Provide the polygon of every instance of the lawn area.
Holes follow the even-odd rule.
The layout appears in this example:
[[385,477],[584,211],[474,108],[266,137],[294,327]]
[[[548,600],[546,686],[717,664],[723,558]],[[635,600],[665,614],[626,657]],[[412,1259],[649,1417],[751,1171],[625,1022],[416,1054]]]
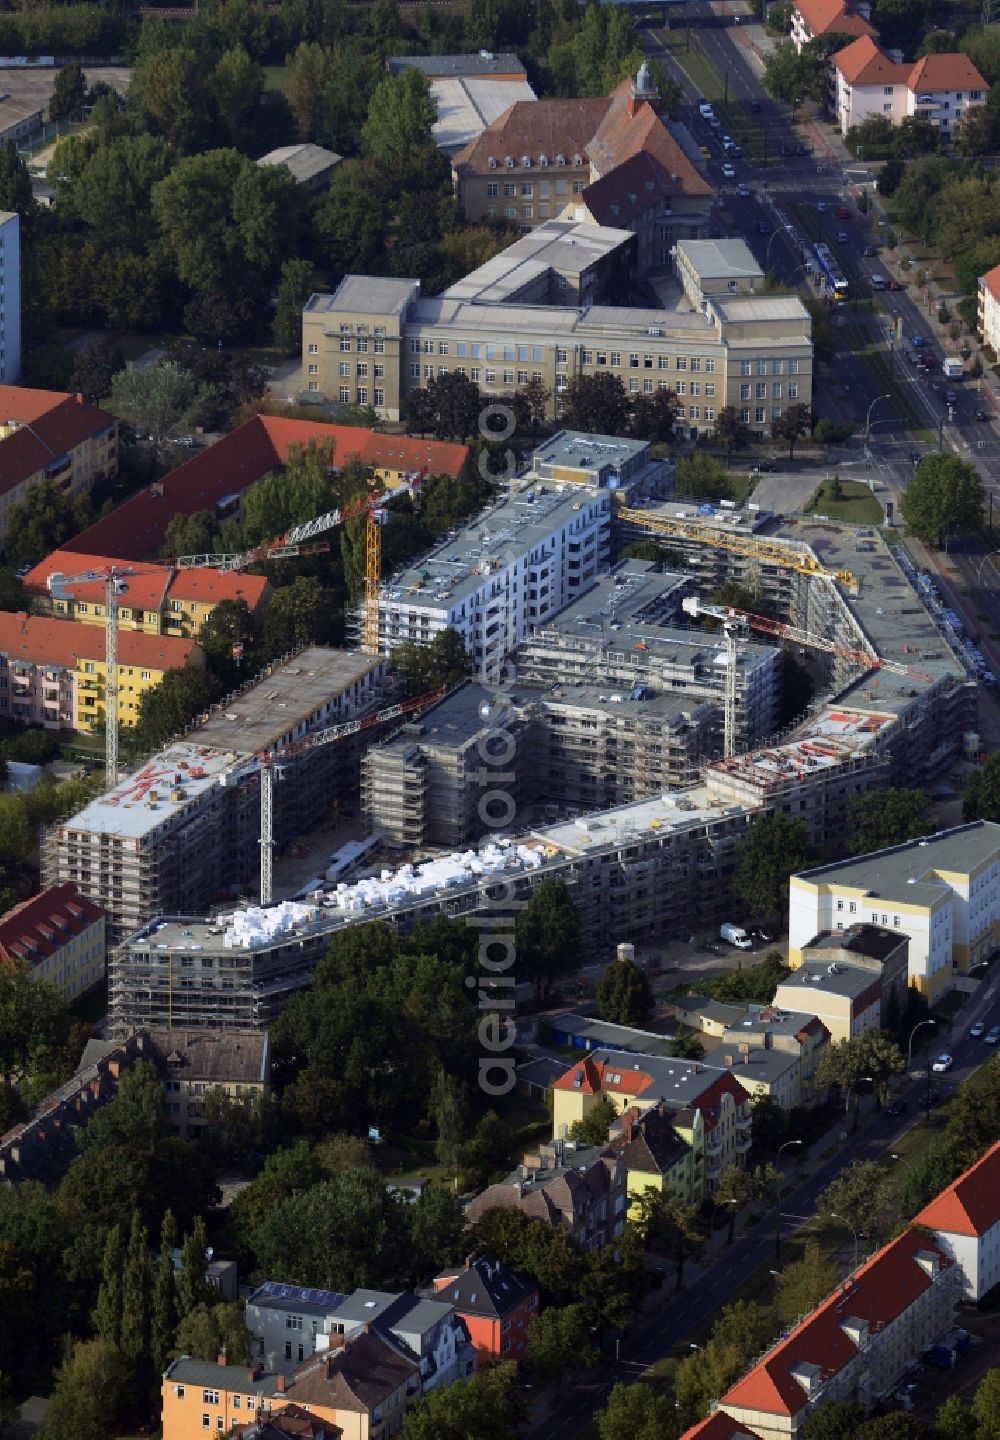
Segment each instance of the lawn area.
[[267,87],[285,94],[288,78],[288,67],[284,65],[271,65],[262,67],[264,72]]
[[839,480],[839,495],[834,494],[834,480],[830,478],[821,484],[806,507],[806,513],[824,515],[830,518],[863,525],[877,525],[882,523],[883,517],[882,507],[865,482],[849,480]]

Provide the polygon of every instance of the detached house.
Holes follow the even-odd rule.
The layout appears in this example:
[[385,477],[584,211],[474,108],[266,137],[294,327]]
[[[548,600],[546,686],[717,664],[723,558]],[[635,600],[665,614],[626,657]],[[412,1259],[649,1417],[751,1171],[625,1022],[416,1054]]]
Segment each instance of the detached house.
[[491,1209],[502,1207],[516,1208],[529,1217],[552,1227],[565,1225],[584,1250],[598,1249],[613,1242],[624,1230],[627,1197],[625,1165],[615,1152],[558,1144],[540,1147],[540,1154],[519,1167],[505,1182],[490,1185],[469,1204],[465,1215],[470,1226]]
[[488,1256],[468,1257],[463,1268],[451,1267],[434,1277],[434,1287],[440,1298],[448,1302],[467,1327],[472,1342],[481,1360],[487,1357],[519,1361],[525,1358],[528,1322],[539,1310],[539,1291],[536,1282],[519,1275],[504,1262]]
[[791,24],[791,38],[798,52],[812,40],[831,35],[842,35],[846,38],[856,38],[866,36],[877,39],[878,32],[869,19],[869,6],[865,4],[855,7],[849,6],[846,0],[797,0],[792,13]]
[[842,135],[871,117],[881,116],[894,125],[911,116],[923,116],[938,128],[945,141],[952,140],[969,111],[985,104],[990,87],[968,57],[958,53],[928,55],[913,64],[899,60],[879,46],[871,36],[862,36],[832,56],[835,91],[835,108]]
[[934,1232],[940,1246],[953,1261],[961,1274],[966,1298],[971,1301],[979,1301],[1000,1283],[1000,1142],[997,1142],[974,1164],[918,1213],[913,1222]]

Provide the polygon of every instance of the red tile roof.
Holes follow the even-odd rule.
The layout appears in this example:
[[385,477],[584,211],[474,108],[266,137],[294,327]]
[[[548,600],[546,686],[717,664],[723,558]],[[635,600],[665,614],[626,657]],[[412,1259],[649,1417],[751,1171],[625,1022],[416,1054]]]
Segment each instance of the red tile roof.
[[[25,660],[43,666],[77,668],[80,659],[103,661],[105,656],[105,629],[98,625],[83,625],[73,621],[28,615],[24,612],[0,612],[0,654],[5,654],[9,660]],[[119,635],[119,665],[160,670],[185,667],[197,648],[195,640],[121,631]]]
[[997,265],[985,273],[981,278],[982,282],[996,301],[1000,302],[1000,265]]
[[504,171],[506,156],[512,156],[515,168],[521,168],[522,156],[530,155],[533,166],[538,166],[542,155],[554,170],[558,155],[563,155],[567,166],[572,167],[576,155],[586,164],[585,151],[612,102],[608,97],[587,99],[558,99],[515,102],[452,159],[456,171],[480,174],[494,173],[488,158],[494,157],[497,170]]
[[650,104],[643,102],[633,116],[628,111],[633,81],[626,78],[613,92],[606,112],[587,147],[587,154],[602,178],[596,185],[613,180],[619,170],[640,154],[657,163],[665,178],[671,194],[705,196],[712,194],[712,188],[685,154]]
[[868,36],[863,36],[833,55],[832,61],[848,85],[893,84],[907,84],[912,67],[908,63],[897,64]]
[[[169,565],[146,561],[137,567],[137,574],[127,577],[128,588],[123,603],[132,608],[159,611],[167,598],[196,601],[213,604],[225,599],[244,599],[252,611],[260,605],[268,586],[267,578],[236,572],[220,572],[208,567],[196,567],[173,571]],[[56,573],[67,575],[82,574],[89,570],[102,571],[115,564],[126,569],[136,563],[127,559],[82,553],[61,549],[53,552],[31,570],[22,583],[29,594],[48,595],[48,576]],[[103,581],[96,581],[73,586],[72,594],[75,600],[103,604],[105,598]]]
[[912,69],[909,79],[909,87],[914,93],[946,92],[975,90],[987,92],[991,88],[968,56],[962,53],[935,53],[918,60]]
[[934,1282],[915,1258],[918,1252],[932,1253],[944,1267],[952,1264],[948,1257],[922,1233],[910,1228],[877,1253],[723,1395],[721,1402],[729,1407],[789,1416],[797,1415],[808,1401],[806,1390],[791,1372],[799,1367],[815,1366],[824,1380],[839,1372],[859,1354],[859,1347],[843,1327],[852,1320],[866,1321],[870,1333],[898,1319]]
[[469,454],[465,446],[384,434],[358,428],[258,415],[118,507],[65,545],[64,549],[85,553],[124,556],[132,560],[158,556],[171,517],[213,510],[224,500],[243,492],[258,480],[287,463],[292,446],[333,441],[335,464],[357,456],[372,466],[422,470],[428,473],[460,474]]
[[679,168],[669,174],[659,162],[642,150],[584,189],[581,196],[595,222],[605,226],[622,228],[631,220],[640,218],[651,206],[659,204],[662,199],[677,196],[710,195],[711,187],[686,160],[685,167],[697,179],[691,182]]
[[795,7],[813,36],[823,35],[827,33],[877,37],[878,31],[863,17],[848,10],[845,0],[798,0]]
[[713,1414],[684,1432],[679,1440],[742,1440],[746,1436],[750,1440],[757,1440],[756,1433],[751,1431],[743,1424],[735,1420],[722,1410],[716,1410]]
[[[579,1062],[553,1083],[553,1089],[592,1094],[605,1092],[641,1095],[652,1083],[652,1077],[637,1069],[625,1068],[625,1056],[618,1066],[601,1061],[596,1061],[589,1057]],[[583,1079],[579,1086],[575,1081],[576,1073],[582,1073]],[[618,1077],[613,1081],[609,1079],[612,1075]]]
[[969,1237],[981,1237],[1000,1221],[1000,1140],[972,1166],[947,1187],[915,1217],[914,1223],[935,1231]]
[[6,493],[65,457],[81,443],[118,424],[114,416],[85,402],[81,396],[38,390],[25,390],[12,386],[0,386],[0,426],[12,420],[22,426],[0,441],[0,493]]
[[22,961],[35,965],[52,955],[62,946],[101,919],[103,914],[101,908],[79,893],[75,884],[68,882],[47,889],[10,909],[0,917],[0,962],[15,963]]

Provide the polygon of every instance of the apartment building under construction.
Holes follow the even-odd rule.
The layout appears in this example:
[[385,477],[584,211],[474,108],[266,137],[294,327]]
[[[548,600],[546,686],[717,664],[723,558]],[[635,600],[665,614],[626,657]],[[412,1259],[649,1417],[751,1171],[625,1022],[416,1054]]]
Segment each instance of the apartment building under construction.
[[[293,747],[312,732],[361,716],[375,708],[384,692],[386,666],[382,658],[314,646],[272,666],[205,716],[196,727],[120,780],[114,788],[48,833],[42,861],[47,884],[74,880],[82,893],[105,909],[110,940],[117,941],[157,914],[202,912],[219,899],[257,890],[260,862],[259,754]],[[360,747],[356,738],[290,753],[274,792],[274,843],[280,847],[327,818],[356,791]]]
[[[717,713],[711,704],[670,693],[656,693],[640,685],[624,693],[571,684],[561,687],[515,686],[501,693],[469,682],[391,738],[369,749],[362,764],[362,802],[369,820],[388,846],[413,852],[432,846],[460,847],[475,843],[490,823],[520,829],[526,811],[544,804],[596,811],[694,783],[704,761],[710,757]],[[501,770],[504,805],[486,798]]]

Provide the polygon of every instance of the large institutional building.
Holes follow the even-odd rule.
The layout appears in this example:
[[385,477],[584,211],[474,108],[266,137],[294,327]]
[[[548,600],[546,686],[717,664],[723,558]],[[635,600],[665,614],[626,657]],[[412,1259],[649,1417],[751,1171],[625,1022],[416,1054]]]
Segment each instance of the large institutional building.
[[500,399],[532,381],[541,381],[549,392],[549,413],[554,416],[571,378],[607,371],[618,376],[631,396],[669,389],[677,396],[679,430],[692,435],[712,430],[719,410],[733,405],[753,431],[765,434],[789,405],[812,403],[813,352],[810,315],[797,295],[764,295],[764,273],[741,240],[681,240],[676,244],[677,293],[673,303],[655,308],[620,305],[637,253],[633,232],[568,220],[546,222],[438,297],[423,297],[419,281],[347,275],[332,294],[312,294],[303,311],[303,346],[309,390],[340,404],[370,404],[390,420],[399,419],[409,393],[454,369],[477,383],[485,397]]

